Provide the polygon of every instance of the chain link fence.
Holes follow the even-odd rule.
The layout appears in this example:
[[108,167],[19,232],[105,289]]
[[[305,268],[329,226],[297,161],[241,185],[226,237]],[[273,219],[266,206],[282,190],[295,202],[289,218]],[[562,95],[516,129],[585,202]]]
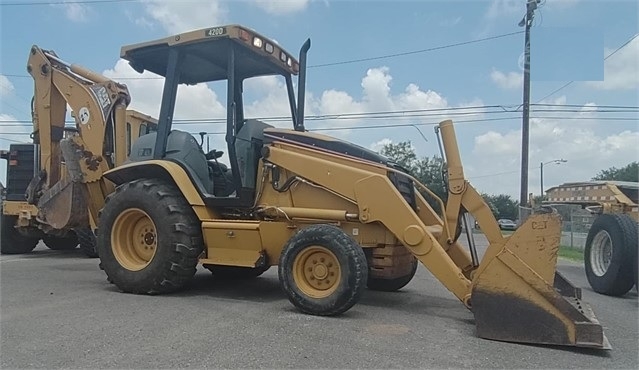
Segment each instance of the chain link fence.
[[597,215],[593,214],[579,206],[571,205],[562,205],[560,206],[555,206],[560,214],[562,215],[562,229],[561,246],[565,246],[581,250],[584,250],[588,233],[593,222]]
[[[593,222],[597,215],[592,214],[578,205],[562,204],[552,204],[552,208],[556,208],[562,219],[562,232],[560,245],[564,247],[568,247],[584,251],[588,232]],[[533,208],[519,207],[519,216],[520,224],[524,222],[533,212]]]

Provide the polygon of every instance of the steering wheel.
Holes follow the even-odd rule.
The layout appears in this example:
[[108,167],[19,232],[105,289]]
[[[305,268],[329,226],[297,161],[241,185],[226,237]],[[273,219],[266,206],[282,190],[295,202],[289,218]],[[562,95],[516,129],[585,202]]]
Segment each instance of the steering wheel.
[[223,151],[219,151],[219,150],[214,149],[205,154],[206,159],[208,160],[212,160],[220,158],[224,153]]

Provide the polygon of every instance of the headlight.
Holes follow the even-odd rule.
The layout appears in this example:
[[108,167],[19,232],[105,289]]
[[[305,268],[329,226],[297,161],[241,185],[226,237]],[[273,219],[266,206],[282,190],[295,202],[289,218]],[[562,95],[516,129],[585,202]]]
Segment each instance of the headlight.
[[280,59],[282,62],[286,62],[288,58],[288,57],[285,52],[282,51],[280,54]]
[[261,39],[257,37],[254,37],[253,40],[253,46],[260,48],[262,47],[263,43]]
[[266,43],[265,46],[265,50],[269,53],[273,53],[274,49],[273,45],[269,43]]

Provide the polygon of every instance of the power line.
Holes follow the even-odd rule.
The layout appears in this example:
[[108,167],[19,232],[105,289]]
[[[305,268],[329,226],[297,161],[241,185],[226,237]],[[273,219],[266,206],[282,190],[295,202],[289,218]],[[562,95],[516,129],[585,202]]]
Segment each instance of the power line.
[[523,31],[518,31],[479,39],[456,43],[439,46],[429,48],[406,52],[392,54],[380,56],[365,58],[342,61],[313,65],[306,68],[319,68],[323,67],[355,63],[367,61],[384,59],[421,53],[461,46],[476,43],[492,40],[515,35],[523,33]]
[[[508,174],[516,173],[520,172],[519,168],[518,170],[507,171],[489,174],[474,176],[470,176],[467,178],[468,180],[473,179],[483,178],[496,176]],[[529,171],[531,169],[539,169],[540,167],[541,166],[537,166],[535,167],[529,167]]]
[[515,173],[519,173],[520,172],[519,168],[518,170],[515,170],[502,172],[490,174],[475,176],[470,176],[469,175],[468,180],[473,179],[483,178],[497,176],[502,175]]
[[114,3],[133,2],[137,2],[141,0],[69,0],[67,1],[25,1],[4,3],[0,3],[0,6],[27,6],[50,5],[54,5],[77,4],[95,4]]
[[[394,124],[368,125],[333,127],[321,127],[308,129],[308,131],[331,131],[350,130],[367,129],[390,128],[417,126],[428,126],[437,125],[439,122],[432,122],[428,123],[416,123]],[[496,118],[490,118],[466,120],[457,120],[456,123],[484,122],[489,121],[498,121],[517,118],[518,117],[500,117]],[[27,135],[32,134],[29,132],[16,132],[12,133],[3,133],[3,135]],[[223,135],[227,133],[224,131],[219,131],[215,132],[206,132],[210,135]]]
[[[523,31],[518,31],[505,34],[498,35],[456,43],[444,45],[423,49],[399,53],[378,56],[327,63],[307,66],[308,69],[315,68],[321,68],[331,66],[357,63],[366,61],[386,59],[402,56],[428,52],[439,50],[487,41],[511,36],[523,33]],[[164,77],[157,76],[159,77],[127,77],[113,78],[113,80],[151,80],[164,79]],[[23,78],[31,77],[29,75],[13,74],[4,74],[5,76]]]
[[[305,117],[305,121],[327,121],[362,120],[393,119],[404,120],[418,118],[425,118],[440,117],[443,119],[455,116],[470,116],[495,114],[516,113],[516,111],[496,111],[479,111],[430,113],[406,114],[402,111],[376,112],[338,115],[327,115],[309,116]],[[592,117],[566,116],[538,115],[530,118],[541,119],[574,120],[628,121],[638,120],[636,117]],[[532,111],[538,113],[595,113],[599,114],[604,113],[639,113],[639,111],[631,110],[615,110],[617,109],[585,111],[580,109],[567,109],[563,110],[551,109],[541,109]],[[226,118],[212,118],[184,119],[177,119],[173,120],[173,125],[226,124]],[[33,121],[25,120],[0,120],[0,127],[23,127],[30,126]],[[282,116],[277,117],[259,117],[254,119],[266,122],[282,122],[291,121],[290,117]],[[74,124],[76,121],[64,121],[68,124]],[[428,112],[428,110],[416,110],[416,112]]]
[[27,143],[26,141],[10,139],[2,137],[0,137],[0,140],[9,141],[7,142],[23,143]]
[[[389,111],[366,112],[348,113],[344,113],[328,115],[324,115],[306,116],[305,119],[333,119],[341,117],[378,115],[397,114],[424,112],[443,112],[440,114],[451,114],[447,112],[453,112],[474,109],[502,108],[503,110],[497,112],[508,112],[506,106],[498,105],[484,105],[480,106],[455,107],[443,108],[430,108],[409,110]],[[217,118],[209,117],[208,118],[188,119],[172,119],[173,124],[177,122],[182,123],[209,122],[213,121],[226,122],[226,118],[221,117]],[[290,120],[291,116],[274,116],[270,117],[257,117],[254,119],[263,120],[276,120],[283,119]],[[0,121],[1,122],[30,123],[32,121],[24,120],[17,120],[13,121]],[[486,111],[472,111],[461,113],[464,114],[478,114]],[[74,121],[66,121],[66,123],[74,123]]]
[[[373,129],[396,128],[427,126],[434,126],[440,122],[429,122],[427,123],[407,123],[391,124],[369,125],[348,126],[328,127],[323,127],[308,129],[308,131],[343,131],[354,130]],[[592,117],[564,117],[542,116],[531,116],[530,119],[546,119],[569,120],[589,120],[612,121],[636,121],[636,118],[622,117],[604,117],[600,118]],[[478,119],[460,120],[456,120],[454,124],[465,123],[492,122],[498,121],[515,120],[521,118],[518,116],[511,116],[507,117],[499,117]],[[3,132],[2,135],[28,135],[33,134],[30,132]],[[216,132],[206,132],[207,135],[225,135],[226,131],[218,131]],[[0,140],[4,140],[18,142],[26,142],[10,139],[0,138]],[[200,132],[189,132],[195,136]],[[20,125],[10,125],[14,127],[20,127]],[[1,127],[6,125],[0,124]],[[7,121],[0,121],[1,122],[9,122]],[[518,172],[518,170],[512,172]]]
[[[155,80],[164,79],[164,77],[157,76],[159,77],[123,77],[111,78],[109,79],[116,80]],[[14,74],[8,74],[0,73],[1,74],[7,77],[20,78],[28,78],[32,77],[30,75]]]
[[[604,58],[604,61],[616,54],[619,51],[629,44],[636,38],[639,36],[639,33],[637,33],[624,43]],[[543,98],[539,99],[537,103],[538,103],[544,100],[558,92],[562,90],[570,85],[576,81],[573,80],[563,85],[544,96]]]
[[[542,103],[544,104],[536,103],[532,103],[531,106],[538,106],[559,107],[584,107],[584,105],[576,104],[558,104]],[[630,109],[639,109],[639,106],[617,105],[596,105],[591,107],[596,108],[609,108]]]

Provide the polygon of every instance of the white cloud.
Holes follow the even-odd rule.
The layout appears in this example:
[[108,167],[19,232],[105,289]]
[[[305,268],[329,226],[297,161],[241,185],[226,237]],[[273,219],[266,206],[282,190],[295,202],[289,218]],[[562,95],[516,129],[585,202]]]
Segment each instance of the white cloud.
[[[449,106],[445,98],[431,90],[424,90],[414,84],[409,84],[399,93],[394,94],[391,88],[392,77],[387,67],[369,69],[362,79],[360,98],[355,97],[346,92],[333,89],[324,91],[317,95],[308,90],[306,96],[306,116],[322,117],[333,115],[356,114],[385,111],[432,109],[445,109],[438,116],[416,117],[405,116],[393,118],[393,123],[437,123],[446,116],[446,110]],[[247,118],[290,116],[286,87],[283,79],[270,76],[247,80],[245,84],[245,112]],[[117,81],[127,84],[132,97],[130,108],[152,116],[158,117],[163,85],[163,79],[149,72],[138,74],[123,60],[118,60],[113,69],[103,71],[104,75]],[[180,86],[174,119],[222,119],[226,117],[225,108],[225,85],[199,84],[195,86]],[[341,116],[335,119],[314,120],[308,127],[352,127],[358,124],[381,124],[388,123],[380,120]],[[224,130],[224,125],[220,123],[214,124],[181,124],[174,127],[191,132],[207,131],[219,132]],[[331,135],[345,137],[351,134],[350,130],[331,131]],[[291,121],[287,120],[272,124],[285,127],[291,127]],[[361,135],[356,138],[361,145],[368,145]],[[215,144],[225,146],[223,142],[219,141]]]
[[14,86],[9,79],[5,76],[1,74],[0,75],[0,97],[4,98],[5,97],[9,96],[13,93],[15,89]]
[[[485,28],[482,29],[481,34],[484,34],[490,30],[494,24],[503,22],[511,27],[523,17],[525,16],[526,10],[526,1],[520,0],[491,0],[484,14],[484,20],[486,21]],[[540,9],[547,10],[553,10],[560,11],[569,9],[577,4],[580,0],[548,0],[542,1],[542,5],[538,7],[538,12]],[[537,13],[537,17],[539,17],[539,13]]]
[[512,72],[504,73],[498,70],[493,69],[490,76],[493,82],[499,87],[503,89],[518,89],[522,88],[523,84],[523,77],[522,73],[516,72]]
[[55,4],[51,4],[51,6],[60,8],[64,10],[66,17],[70,20],[75,22],[82,23],[88,22],[91,13],[91,9],[88,5],[76,2],[71,3],[66,1]]
[[307,7],[311,0],[255,0],[254,4],[261,8],[268,13],[272,14],[277,15],[289,14],[297,12],[302,11]]
[[361,113],[367,111],[366,105],[361,102],[358,102],[346,92],[331,89],[323,92],[317,106],[318,108],[318,112],[322,112],[322,114],[331,115],[344,114]]
[[[245,97],[250,96],[255,100],[248,102],[245,106],[245,118],[270,117],[290,117],[291,112],[284,78],[277,76],[262,76],[246,80],[244,87],[244,91]],[[292,124],[290,120],[285,120],[281,122],[271,122],[270,124],[283,127],[291,127]],[[307,95],[307,102],[309,101]]]
[[393,143],[394,142],[390,139],[388,138],[384,138],[380,140],[373,143],[369,145],[369,149],[370,149],[377,152],[381,151],[385,146]]
[[543,5],[551,8],[562,9],[566,9],[570,8],[574,6],[579,2],[582,0],[548,0],[546,1],[548,2]]
[[[120,82],[126,83],[132,97],[130,108],[138,110],[146,114],[157,117],[159,113],[163,84],[163,79],[150,72],[146,71],[140,75],[130,67],[127,61],[120,58],[113,69],[102,72],[107,77],[116,80],[123,78]],[[179,85],[178,94],[174,116],[176,119],[191,118],[195,119],[210,118],[225,118],[225,109],[223,104],[218,101],[217,93],[204,84],[198,84],[193,86]]]
[[[2,140],[0,140],[0,148],[8,147],[8,145],[14,142],[30,142],[29,134],[18,134],[23,133],[30,132],[32,128],[31,124],[17,124],[11,123],[10,126],[0,126],[0,133]],[[16,117],[10,114],[0,113],[0,121],[17,121]],[[6,161],[0,161],[1,163]]]
[[[635,89],[639,88],[639,37],[636,38],[604,62],[604,81],[594,81],[585,83],[589,86],[604,90],[614,90]],[[605,48],[604,55],[610,55],[614,50]]]
[[132,13],[129,9],[124,9],[124,13],[128,20],[137,26],[144,28],[151,29],[153,28],[153,24],[150,20],[143,16],[137,16]]
[[[15,117],[9,114],[0,113],[0,121],[15,121],[16,119]],[[11,129],[5,126],[0,126],[0,130],[9,130]],[[9,131],[1,131],[4,132],[11,132]]]
[[492,0],[485,14],[485,18],[492,20],[498,18],[505,16],[511,15],[518,12],[525,12],[525,2],[517,0]]
[[150,17],[157,22],[170,34],[174,34],[192,30],[202,28],[223,24],[226,18],[228,11],[224,6],[222,2],[218,0],[209,0],[204,2],[178,1],[149,0],[144,3],[145,10]]
[[[337,125],[343,127],[353,126],[365,120],[351,115],[374,112],[408,110],[431,109],[445,109],[449,107],[445,98],[431,90],[423,90],[415,84],[409,84],[401,93],[393,94],[391,86],[392,78],[390,70],[386,67],[368,69],[360,84],[362,88],[360,100],[346,92],[335,89],[326,90],[317,95],[308,90],[306,96],[306,115],[315,116],[341,116],[334,119],[330,119],[319,121],[313,125],[324,127]],[[285,116],[290,114],[284,81],[273,77],[263,77],[250,80],[245,84],[245,92],[249,92],[256,99],[246,105],[247,116],[259,117],[278,116]],[[410,120],[410,123],[437,122],[438,117],[399,117],[393,119],[397,122]],[[350,114],[350,118],[343,116]]]
[[462,16],[456,16],[458,17],[444,18],[439,21],[439,25],[442,27],[453,27],[459,24],[462,20]]
[[[538,118],[531,119],[530,130],[529,171],[529,191],[536,195],[540,194],[540,163],[557,159],[566,159],[568,163],[544,166],[544,189],[566,182],[587,181],[599,171],[613,166],[622,167],[634,160],[639,160],[639,130],[624,130],[614,131],[610,129],[598,134],[595,128],[604,127],[604,123],[595,121],[586,125],[572,121],[562,121],[555,119]],[[521,129],[504,131],[489,131],[475,137],[472,155],[467,161],[473,170],[466,173],[472,184],[483,192],[512,194],[518,200],[520,182]],[[594,115],[595,104],[590,103],[583,106],[581,114]],[[487,176],[493,172],[496,176]]]

